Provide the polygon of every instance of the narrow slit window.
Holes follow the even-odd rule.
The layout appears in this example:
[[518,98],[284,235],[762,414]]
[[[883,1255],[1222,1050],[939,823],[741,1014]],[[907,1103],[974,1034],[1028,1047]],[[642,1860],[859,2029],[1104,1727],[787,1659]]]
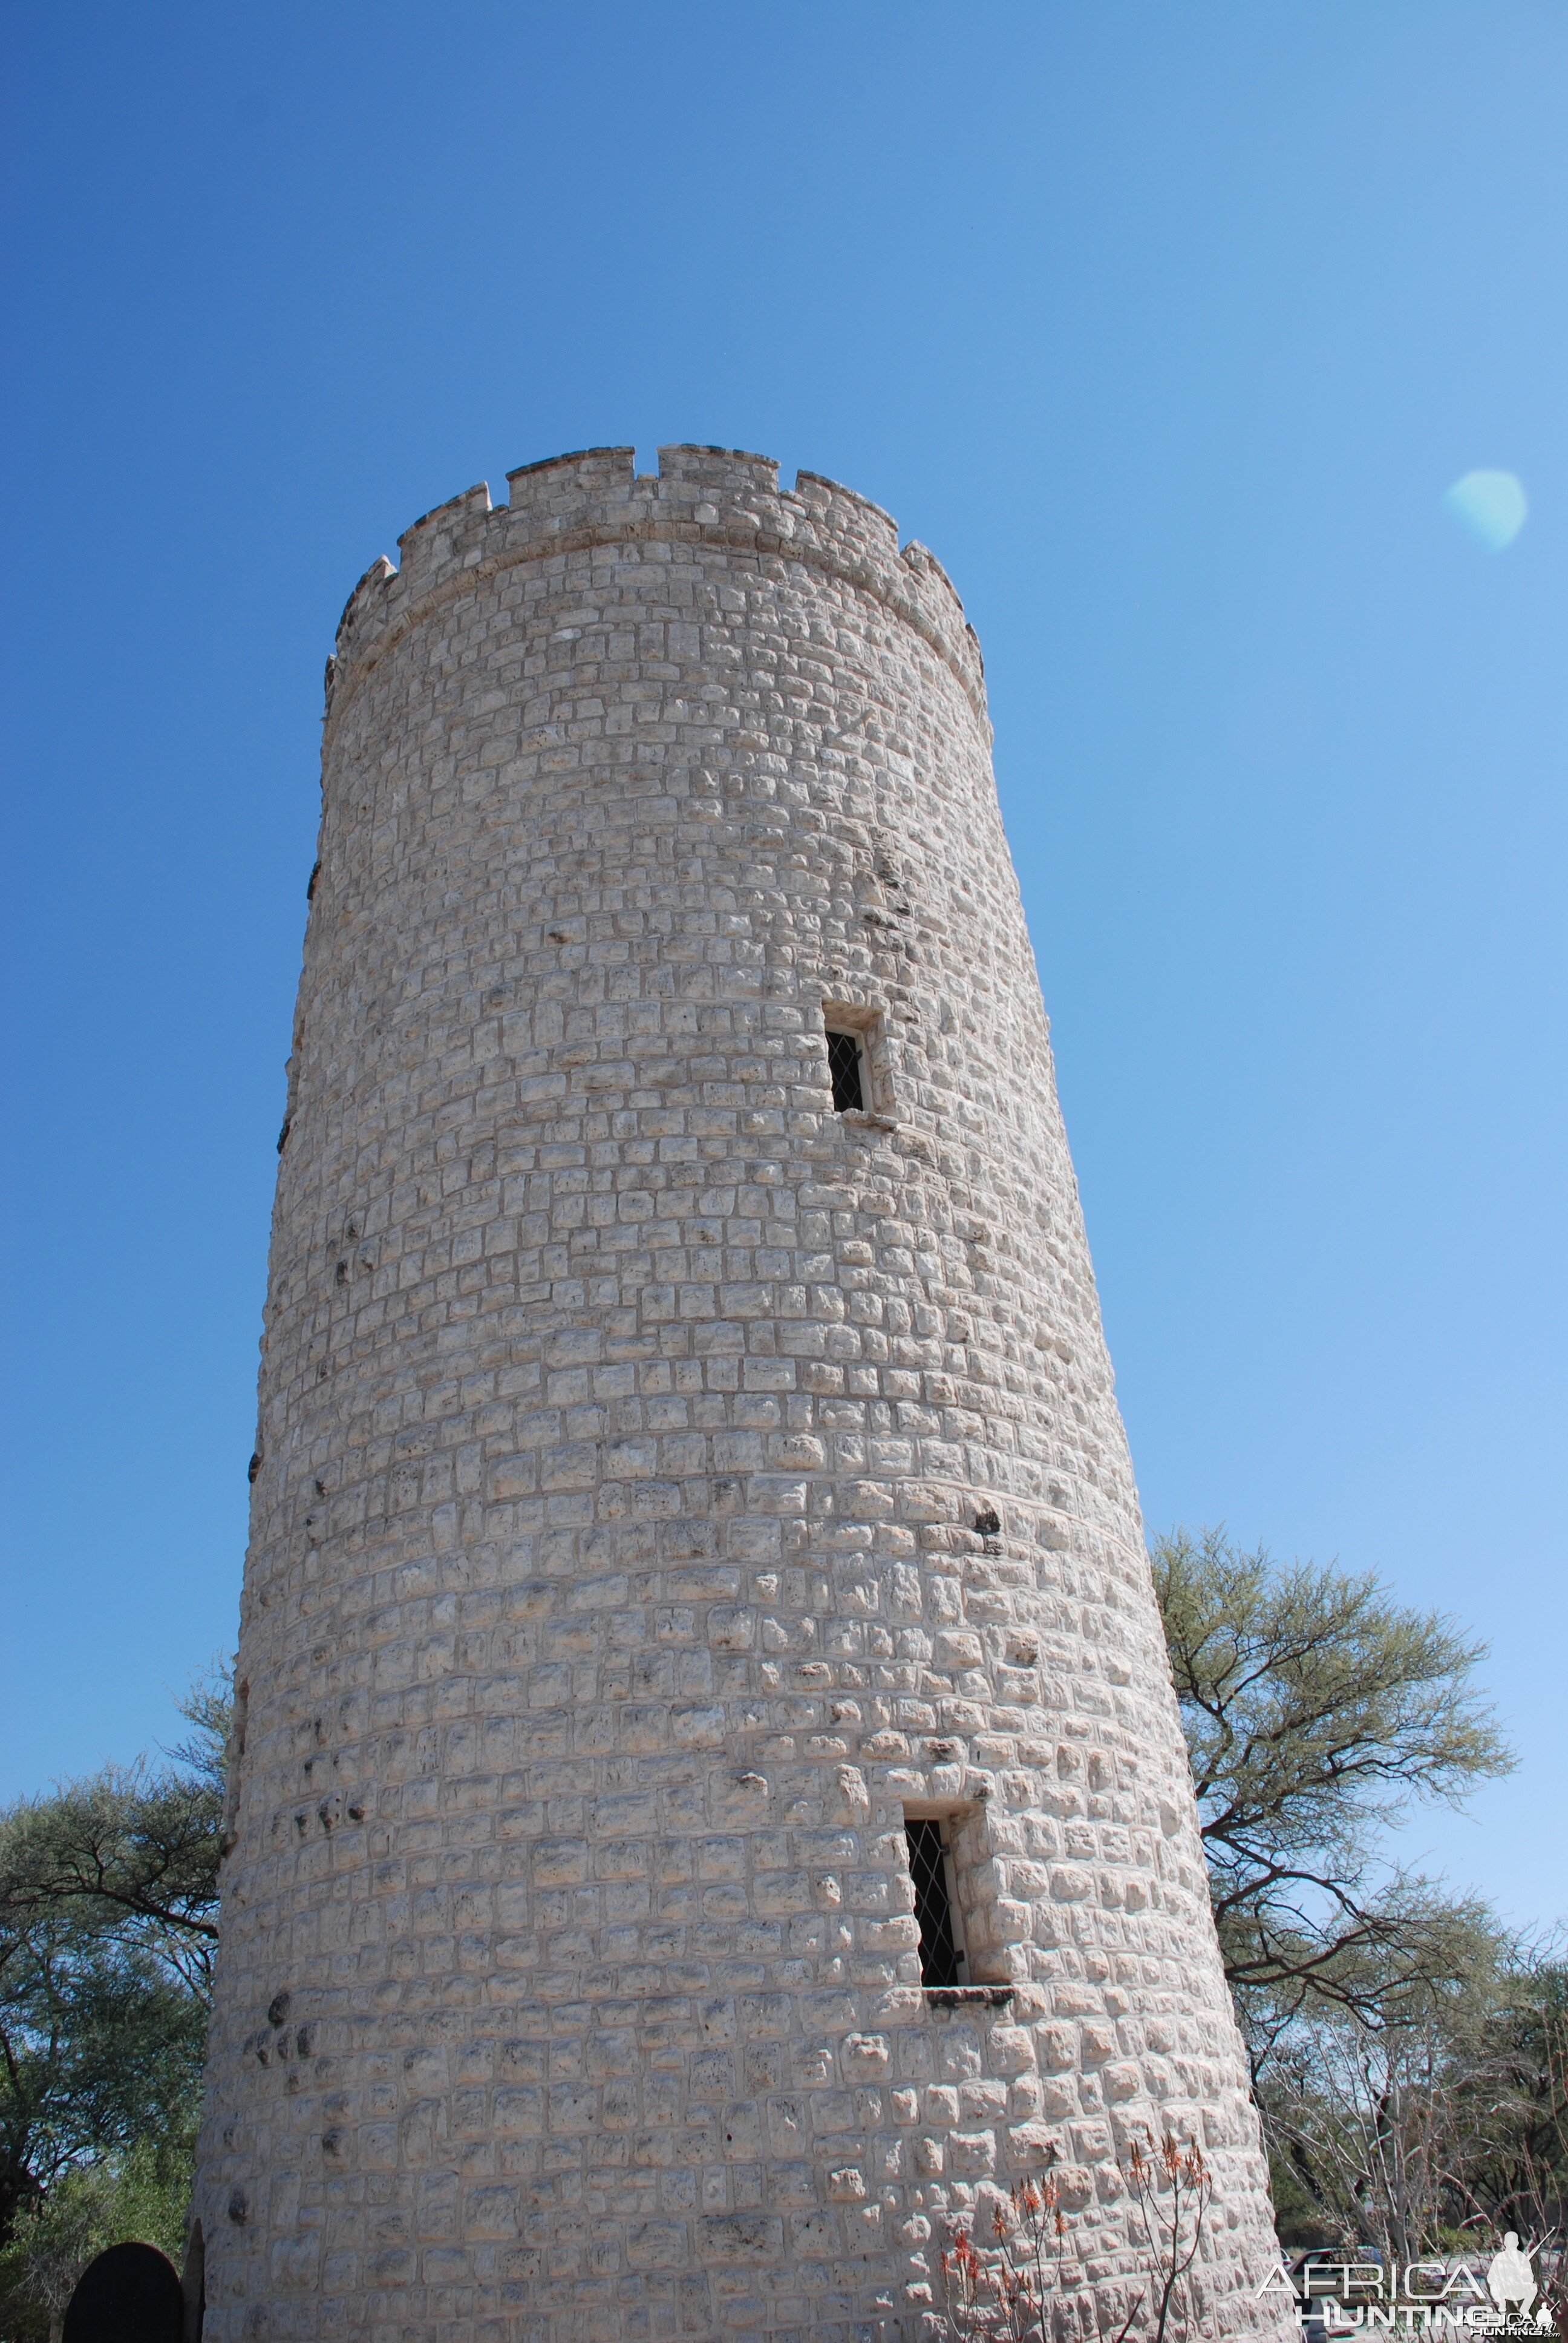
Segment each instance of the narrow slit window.
[[913,1885],[922,1985],[932,1987],[950,1987],[961,1984],[964,1956],[958,1944],[948,1869],[948,1857],[940,1822],[933,1818],[906,1818],[906,1827],[910,1869]]
[[855,1032],[828,1029],[826,1037],[835,1111],[864,1111],[868,1103],[865,1093],[862,1038]]

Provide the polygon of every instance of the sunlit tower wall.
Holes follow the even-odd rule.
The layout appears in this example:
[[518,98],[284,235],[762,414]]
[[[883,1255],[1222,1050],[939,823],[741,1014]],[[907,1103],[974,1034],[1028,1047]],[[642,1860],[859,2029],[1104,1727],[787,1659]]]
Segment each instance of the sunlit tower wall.
[[355,589],[328,670],[322,802],[272,1238],[217,1986],[192,2242],[212,2342],[625,2343],[668,2337],[920,2343],[947,2230],[1054,2157],[1069,2208],[1070,2325],[1119,2324],[1144,2258],[1118,2165],[1139,2135],[1197,2138],[1219,2184],[1198,2277],[1205,2333],[1277,2333],[1265,2173],[1211,1922],[1188,1772],[1053,1078],[1046,1020],[993,781],[980,652],[941,568],[864,498],[750,455],[681,446],[642,478],[624,447],[556,458],[433,511]]

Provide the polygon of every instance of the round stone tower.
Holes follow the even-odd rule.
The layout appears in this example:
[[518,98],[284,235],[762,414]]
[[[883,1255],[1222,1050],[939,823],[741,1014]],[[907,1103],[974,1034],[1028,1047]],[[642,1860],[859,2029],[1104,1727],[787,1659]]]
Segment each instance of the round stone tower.
[[669,2337],[913,2343],[931,2333],[943,2237],[1053,2158],[1064,2192],[1071,2327],[1117,2326],[1146,2259],[1118,2164],[1139,2136],[1198,2137],[1218,2181],[1199,2286],[1205,2333],[1277,2333],[1266,2179],[1208,1908],[1189,1778],[1052,1074],[1045,1017],[993,784],[980,649],[940,567],[862,498],[750,455],[682,446],[638,478],[629,448],[568,456],[515,473],[503,508],[480,486],[418,522],[355,589],[328,670],[323,799],[273,1232],[215,2018],[192,2241],[210,2343],[626,2343]]

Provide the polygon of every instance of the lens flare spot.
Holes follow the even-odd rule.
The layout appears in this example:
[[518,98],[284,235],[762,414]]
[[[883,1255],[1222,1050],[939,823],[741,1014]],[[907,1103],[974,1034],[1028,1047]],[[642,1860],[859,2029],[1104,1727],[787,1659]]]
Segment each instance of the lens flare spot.
[[1500,552],[1513,541],[1527,518],[1528,505],[1523,488],[1515,475],[1502,470],[1478,469],[1462,476],[1447,489],[1442,500],[1451,517],[1489,551]]

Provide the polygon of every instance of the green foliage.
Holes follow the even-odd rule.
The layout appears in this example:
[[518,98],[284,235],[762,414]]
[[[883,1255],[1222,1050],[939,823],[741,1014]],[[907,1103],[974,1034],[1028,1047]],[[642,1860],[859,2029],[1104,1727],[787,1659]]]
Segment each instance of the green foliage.
[[87,2262],[110,2245],[131,2239],[156,2246],[180,2266],[195,2137],[188,2117],[159,2140],[140,2139],[128,2150],[64,2172],[46,2195],[35,2198],[19,2213],[7,2245],[0,2253],[0,2323],[16,2343],[31,2343],[54,2330]]
[[1462,1977],[1474,1950],[1474,1913],[1381,1861],[1379,1841],[1416,1799],[1458,1805],[1479,1781],[1507,1773],[1514,1763],[1472,1679],[1485,1649],[1442,1616],[1399,1607],[1373,1578],[1240,1552],[1218,1531],[1195,1540],[1180,1529],[1153,1547],[1153,1571],[1193,1772],[1213,1904],[1228,1976],[1257,2046],[1301,2011],[1335,2002],[1374,2023],[1389,1995],[1403,1986]]
[[168,2127],[199,2079],[206,2013],[186,1984],[142,1949],[65,1913],[30,1915],[26,1925],[0,1936],[0,2217],[6,2229],[20,2206],[49,2187],[65,2170],[131,2146],[139,2136]]
[[1469,1976],[1439,1989],[1409,1985],[1392,1991],[1373,2028],[1346,2006],[1321,2003],[1282,2035],[1260,2075],[1259,2097],[1272,2157],[1282,2234],[1306,2242],[1354,2237],[1400,2261],[1492,2239],[1511,2227],[1531,2242],[1563,2237],[1568,2225],[1568,1973],[1560,1961],[1512,1946],[1493,1928],[1489,1946],[1478,1941]]
[[1479,1782],[1508,1773],[1513,1762],[1473,1681],[1485,1648],[1442,1615],[1400,1607],[1374,1578],[1241,1552],[1218,1531],[1195,1539],[1180,1529],[1155,1545],[1153,1569],[1190,1753],[1222,1956],[1251,2051],[1282,2237],[1300,2244],[1362,2241],[1401,2262],[1513,2228],[1528,2239],[1562,2236],[1568,2222],[1568,1970],[1553,1954],[1520,1945],[1479,1899],[1460,1897],[1384,1860],[1385,1835],[1418,1800],[1460,1805]]
[[1525,2238],[1568,2235],[1568,1970],[1559,1944],[1521,1951],[1499,1968],[1483,1993],[1474,1994],[1442,2019],[1440,2079],[1447,2138],[1447,2180],[1455,2227],[1503,2230],[1512,2227]]
[[217,1872],[224,1793],[224,1751],[232,1710],[226,1685],[197,1685],[181,1711],[197,1728],[165,1767],[114,1768],[0,1813],[0,1925],[17,1929],[68,1913],[75,1925],[114,1936],[176,1972],[199,1998],[207,2000],[217,1934]]
[[112,1771],[0,1811],[0,2247],[8,2248],[12,2287],[32,2287],[15,2254],[64,2254],[63,2238],[86,2234],[97,2214],[125,2219],[133,2205],[151,2218],[150,2173],[167,2194],[188,2195],[190,2111],[198,2097],[216,1912],[226,1688],[219,1682],[199,1685],[184,1710],[195,1734],[166,1765]]

